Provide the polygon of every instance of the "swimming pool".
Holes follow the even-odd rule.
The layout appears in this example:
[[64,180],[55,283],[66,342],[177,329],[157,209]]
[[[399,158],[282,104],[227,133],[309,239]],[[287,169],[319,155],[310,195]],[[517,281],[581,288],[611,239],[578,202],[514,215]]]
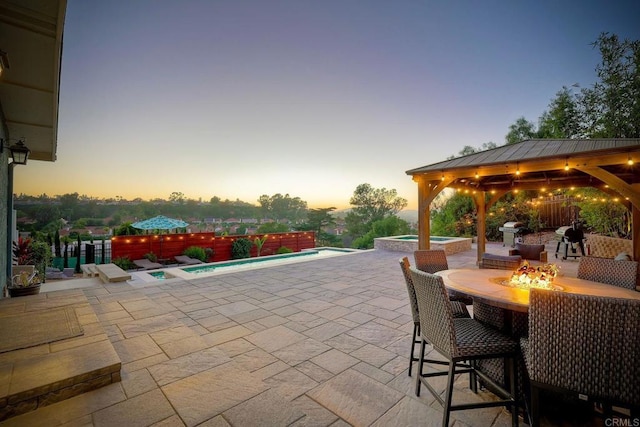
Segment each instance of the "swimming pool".
[[352,249],[322,247],[320,248],[310,249],[299,252],[242,259],[203,264],[194,266],[169,268],[158,270],[133,272],[130,283],[143,282],[152,282],[176,278],[185,279],[187,280],[196,278],[245,270],[270,267],[273,266],[313,260],[327,257],[343,255],[359,252],[358,250]]
[[[395,236],[376,238],[374,240],[374,248],[392,251],[407,252],[412,252],[418,249],[418,235],[402,235],[400,236]],[[472,238],[468,238],[437,236],[430,236],[430,248],[444,250],[447,255],[463,252],[471,249]]]

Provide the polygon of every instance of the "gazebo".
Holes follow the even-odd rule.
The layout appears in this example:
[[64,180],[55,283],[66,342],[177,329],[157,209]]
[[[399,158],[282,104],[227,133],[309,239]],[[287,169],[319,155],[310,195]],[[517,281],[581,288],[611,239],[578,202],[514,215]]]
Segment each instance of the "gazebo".
[[610,194],[616,194],[631,212],[633,259],[640,260],[640,173],[637,162],[640,162],[640,139],[532,139],[413,169],[406,171],[418,185],[419,235],[419,249],[430,249],[430,207],[436,196],[447,187],[470,194],[477,208],[477,231],[478,235],[477,254],[479,261],[485,251],[486,215],[489,208],[504,195],[513,190],[539,190],[546,188],[594,187]]

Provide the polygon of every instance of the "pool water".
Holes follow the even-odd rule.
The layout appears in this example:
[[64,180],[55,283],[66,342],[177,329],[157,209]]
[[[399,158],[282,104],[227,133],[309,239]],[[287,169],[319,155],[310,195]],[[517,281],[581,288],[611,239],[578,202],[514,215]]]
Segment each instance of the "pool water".
[[139,272],[135,272],[132,274],[134,282],[154,282],[160,280],[179,278],[188,280],[193,278],[226,273],[241,270],[245,270],[299,262],[327,257],[342,255],[359,252],[360,251],[354,249],[340,248],[322,247],[299,252],[242,259],[185,267],[176,267],[159,270]]
[[220,262],[213,264],[199,266],[185,267],[180,269],[186,272],[193,274],[206,274],[216,271],[227,270],[250,265],[254,267],[264,266],[284,263],[288,260],[296,259],[300,260],[302,257],[309,258],[316,258],[328,255],[335,255],[336,253],[353,252],[352,250],[342,250],[335,247],[330,249],[325,249],[311,250],[293,253],[261,257],[257,257]]
[[146,273],[148,274],[159,280],[164,280],[166,279],[164,271],[154,271]]

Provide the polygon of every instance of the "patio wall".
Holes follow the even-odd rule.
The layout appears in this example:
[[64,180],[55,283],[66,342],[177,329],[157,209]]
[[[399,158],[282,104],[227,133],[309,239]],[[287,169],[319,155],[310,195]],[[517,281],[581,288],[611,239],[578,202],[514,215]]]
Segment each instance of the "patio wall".
[[[127,257],[132,260],[143,258],[145,254],[152,252],[159,258],[168,259],[183,253],[186,248],[193,246],[213,249],[214,255],[210,262],[224,261],[231,259],[231,251],[233,242],[240,238],[246,238],[252,241],[257,238],[262,238],[264,234],[228,236],[217,236],[212,232],[207,233],[196,233],[153,235],[118,236],[111,238],[111,259],[122,257]],[[289,233],[270,233],[262,248],[261,255],[275,254],[278,249],[283,246],[291,249],[295,252],[315,247],[315,232],[291,232]],[[257,256],[257,249],[255,245],[251,248],[251,256]]]

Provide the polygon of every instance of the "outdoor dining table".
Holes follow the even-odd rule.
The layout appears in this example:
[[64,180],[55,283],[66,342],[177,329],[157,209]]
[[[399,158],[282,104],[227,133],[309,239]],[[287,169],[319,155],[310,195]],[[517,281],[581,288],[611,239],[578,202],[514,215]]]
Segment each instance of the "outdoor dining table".
[[[512,272],[507,270],[487,269],[450,269],[435,273],[442,277],[444,283],[447,288],[471,297],[476,301],[513,312],[527,313],[529,305],[529,290],[510,286],[501,282],[508,282]],[[553,284],[557,291],[588,295],[621,298],[640,299],[640,292],[616,286],[565,276],[559,276],[554,279]]]

